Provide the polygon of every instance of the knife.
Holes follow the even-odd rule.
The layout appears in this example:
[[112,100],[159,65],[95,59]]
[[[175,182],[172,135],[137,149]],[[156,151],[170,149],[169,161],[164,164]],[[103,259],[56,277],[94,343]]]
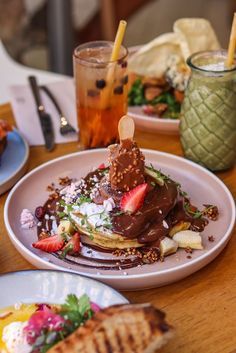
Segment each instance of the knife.
[[40,96],[40,92],[38,84],[35,76],[29,76],[28,78],[31,89],[34,97],[41,126],[45,142],[45,146],[48,151],[52,151],[55,145],[55,140],[52,123],[51,116],[46,112]]

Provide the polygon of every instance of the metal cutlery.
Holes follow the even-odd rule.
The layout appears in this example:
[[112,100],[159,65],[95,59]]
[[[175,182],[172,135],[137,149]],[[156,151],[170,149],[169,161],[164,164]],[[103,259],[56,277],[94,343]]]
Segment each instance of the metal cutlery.
[[66,135],[70,133],[76,133],[76,131],[74,127],[70,125],[70,124],[62,112],[62,111],[54,95],[48,87],[44,85],[40,86],[40,88],[46,93],[53,103],[55,107],[59,114],[60,120],[60,131],[61,135]]
[[35,101],[39,118],[44,138],[45,142],[45,146],[48,151],[52,151],[55,145],[55,139],[53,130],[53,126],[52,122],[51,117],[45,110],[44,106],[41,99],[39,85],[38,87],[37,81],[35,76],[29,76],[28,78],[29,82]]

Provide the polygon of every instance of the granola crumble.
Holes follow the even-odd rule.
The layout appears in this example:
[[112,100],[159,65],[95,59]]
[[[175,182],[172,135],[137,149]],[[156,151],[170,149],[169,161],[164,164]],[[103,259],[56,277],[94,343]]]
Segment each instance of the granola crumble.
[[72,179],[67,176],[63,178],[61,176],[59,179],[59,185],[64,186],[70,185],[72,181]]
[[188,247],[184,249],[186,253],[187,253],[191,254],[193,251],[194,250],[189,247]]
[[202,214],[206,216],[209,219],[213,221],[216,221],[218,219],[219,213],[218,207],[213,205],[206,204],[202,205],[206,208],[202,211]]
[[139,258],[143,263],[148,263],[150,264],[158,261],[159,259],[160,261],[160,256],[159,249],[156,248],[150,249],[145,248],[147,249],[127,248],[129,249],[118,249],[114,250],[112,254],[115,256],[119,257],[122,256],[128,257],[129,256],[135,256]]
[[55,189],[55,185],[56,184],[52,183],[51,184],[47,186],[47,191],[49,192],[53,192]]
[[214,242],[215,240],[214,236],[212,235],[210,236],[208,236],[208,241],[210,242]]

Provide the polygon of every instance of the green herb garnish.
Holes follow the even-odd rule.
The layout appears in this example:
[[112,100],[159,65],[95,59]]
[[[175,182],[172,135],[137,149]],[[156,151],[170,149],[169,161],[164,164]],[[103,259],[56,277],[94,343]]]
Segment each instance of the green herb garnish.
[[64,212],[57,212],[58,217],[61,219],[63,219],[66,215],[66,213]]
[[141,79],[136,79],[138,80],[135,80],[128,94],[128,105],[131,106],[138,106],[142,105],[147,104],[147,102],[144,96],[144,88]]
[[75,205],[79,206],[83,204],[84,203],[90,203],[92,202],[91,198],[84,195],[81,195],[77,200]]
[[122,211],[118,211],[114,213],[113,212],[113,216],[119,216],[124,214],[125,212],[121,210]]
[[154,168],[152,164],[149,165],[151,166],[145,166],[145,173],[154,179],[155,183],[161,186],[163,186],[167,180],[170,180],[169,176],[167,176],[161,172],[161,171]]
[[184,206],[185,211],[195,219],[201,218],[203,215],[202,211],[198,210],[199,209],[194,210],[190,207],[192,207],[190,203],[186,202],[185,201]]
[[139,106],[148,104],[149,105],[154,106],[159,103],[164,103],[168,105],[168,109],[166,111],[163,115],[164,118],[178,119],[179,117],[181,106],[179,102],[177,102],[173,93],[168,91],[169,92],[164,92],[152,100],[147,100],[145,99],[145,95],[144,84],[143,86],[142,81],[140,78],[135,80],[128,94],[128,105],[131,106]]
[[60,315],[65,318],[66,321],[70,320],[69,321],[69,325],[66,325],[68,331],[72,332],[76,329],[82,324],[89,318],[92,317],[93,313],[91,309],[91,306],[89,298],[87,295],[82,295],[79,299],[75,296],[77,295],[69,294],[64,305],[62,305]]
[[65,304],[61,305],[60,309],[54,315],[60,316],[64,319],[62,323],[60,330],[56,329],[55,330],[48,327],[43,327],[41,333],[36,339],[32,347],[32,351],[36,351],[40,353],[45,353],[53,346],[60,341],[63,340],[80,326],[82,325],[89,319],[94,315],[89,298],[86,294],[78,298],[73,294],[69,294],[66,299]]
[[102,168],[104,169],[99,169],[99,174],[103,176],[106,176],[104,175],[108,174],[109,168]]

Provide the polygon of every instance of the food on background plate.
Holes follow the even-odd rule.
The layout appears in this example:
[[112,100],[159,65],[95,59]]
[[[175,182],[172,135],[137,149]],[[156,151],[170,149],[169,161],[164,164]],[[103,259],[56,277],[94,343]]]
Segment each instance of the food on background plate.
[[129,60],[129,71],[135,75],[129,92],[128,99],[129,106],[142,106],[144,113],[148,115],[174,119],[179,118],[180,109],[184,96],[184,91],[187,85],[190,74],[190,71],[185,62],[188,57],[195,52],[199,51],[220,49],[220,45],[215,33],[209,21],[199,18],[184,18],[176,21],[173,27],[174,33],[169,33],[160,35],[149,43],[141,47],[138,51],[133,54]]
[[149,304],[143,304],[131,305],[120,305],[114,306],[104,309],[99,312],[90,320],[65,340],[60,342],[56,346],[51,348],[47,353],[104,353],[108,352],[113,353],[154,353],[166,343],[173,335],[173,331],[172,327],[168,325],[164,319],[166,315]]
[[[37,219],[38,240],[33,243],[34,248],[47,252],[53,253],[53,255],[71,263],[104,270],[124,270],[145,264],[163,260],[165,256],[175,253],[179,248],[198,249],[203,249],[201,233],[210,221],[206,218],[216,220],[218,216],[218,208],[211,205],[205,205],[201,211],[191,203],[190,198],[181,188],[179,183],[150,164],[145,163],[145,158],[133,139],[134,129],[133,119],[125,115],[120,121],[119,125],[120,143],[109,147],[109,165],[102,164],[83,178],[76,180],[65,178],[60,179],[60,187],[54,186],[49,188],[53,191],[44,205],[36,208],[35,215]],[[21,225],[28,228],[34,227],[34,218],[30,211],[22,210]],[[86,259],[90,263],[85,263]]]
[[91,302],[87,295],[84,295],[79,298],[72,294],[67,296],[64,305],[39,303],[31,304],[20,304],[18,303],[11,307],[5,308],[0,310],[0,353],[40,353],[46,352],[56,343],[65,338],[82,325],[96,313],[101,308],[96,304]]
[[182,42],[182,51],[184,55],[185,60],[193,53],[199,51],[212,50],[216,50],[221,48],[220,44],[215,32],[210,23],[210,22],[205,19],[201,18],[182,18],[184,19],[179,19],[174,22],[173,28],[174,32],[183,37],[184,39]]
[[[116,305],[105,308],[101,308],[90,300],[86,294],[78,298],[73,294],[69,294],[63,305],[39,303],[41,304],[19,304],[0,310],[0,353],[57,353],[61,352],[66,353],[82,352],[97,353],[95,352],[106,353],[109,346],[109,352],[113,353],[132,352],[142,353],[143,352],[153,352],[167,342],[167,340],[173,336],[173,329],[165,320],[165,314],[161,311],[149,304],[125,305]],[[139,338],[141,334],[143,338],[140,342]]]
[[5,121],[0,119],[0,158],[5,149],[7,144],[7,135],[11,130],[12,132],[12,128],[9,123]]

